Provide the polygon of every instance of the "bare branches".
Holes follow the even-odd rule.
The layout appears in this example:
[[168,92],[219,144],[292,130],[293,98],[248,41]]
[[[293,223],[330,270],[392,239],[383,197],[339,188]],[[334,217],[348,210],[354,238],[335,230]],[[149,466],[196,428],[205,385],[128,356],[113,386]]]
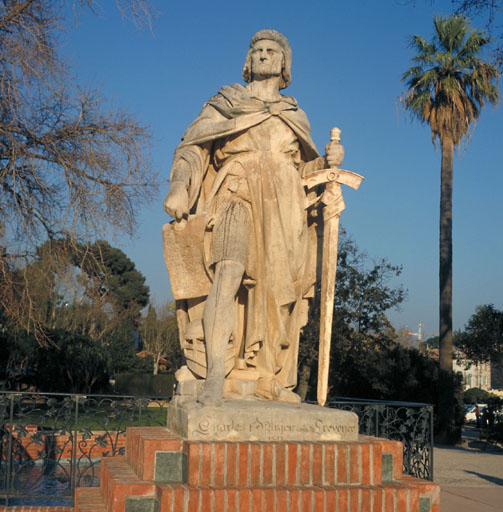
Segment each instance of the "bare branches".
[[[27,296],[29,285],[23,295],[13,293],[21,276],[27,281],[29,275],[19,271],[31,262],[30,257],[44,240],[62,237],[74,241],[91,241],[119,232],[132,235],[138,210],[153,197],[157,190],[157,176],[152,172],[148,153],[150,132],[127,112],[110,110],[96,91],[79,90],[73,83],[73,79],[57,51],[60,23],[59,10],[62,2],[55,0],[0,0],[0,272],[4,278],[0,286],[0,307],[16,316],[16,301],[25,301],[29,313],[31,299]],[[116,0],[122,12],[132,16],[137,22],[150,23],[151,11],[148,0]],[[92,9],[99,5],[98,0],[74,0],[81,6]],[[24,322],[25,313],[16,317],[15,322]],[[20,254],[26,254],[26,260],[16,257]]]
[[[150,28],[153,17],[157,14],[157,11],[149,0],[115,0],[117,7],[122,15],[123,19],[129,19],[139,28],[146,26]],[[99,7],[102,2],[99,0],[74,0],[74,5],[78,4],[95,12]]]

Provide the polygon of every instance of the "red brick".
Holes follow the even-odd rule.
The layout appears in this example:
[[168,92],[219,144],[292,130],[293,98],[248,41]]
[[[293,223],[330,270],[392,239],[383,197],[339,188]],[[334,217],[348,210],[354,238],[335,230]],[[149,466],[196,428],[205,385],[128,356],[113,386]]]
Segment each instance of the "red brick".
[[329,487],[325,489],[326,499],[327,501],[326,512],[336,512],[337,508],[337,492],[334,487]]
[[350,483],[360,483],[360,448],[359,444],[355,444],[351,443],[349,447],[350,451]]
[[314,512],[313,509],[313,492],[311,488],[305,488],[301,490],[301,494],[302,512]]
[[394,470],[396,479],[400,479],[403,474],[403,443],[396,441],[394,443],[395,446],[394,451]]
[[[255,489],[251,489],[252,508],[253,512],[262,512],[262,489],[260,488],[253,488]],[[217,508],[215,512],[219,512]]]
[[239,458],[238,481],[238,485],[243,486],[247,486],[249,478],[248,470],[249,462],[249,444],[245,443],[239,443],[238,447],[239,453]]
[[139,476],[144,479],[149,480],[153,480],[154,476],[154,459],[155,455],[153,451],[154,447],[144,439],[141,439],[140,446],[140,450],[137,470],[136,471]]
[[349,512],[349,493],[348,489],[338,489],[337,494],[338,492],[338,501],[337,506],[338,504],[337,512]]
[[312,469],[311,456],[311,444],[303,443],[301,446],[300,474],[300,485],[307,485],[311,483],[311,473]]
[[372,478],[371,483],[374,484],[380,484],[382,481],[382,445],[378,442],[373,442],[371,446],[372,454],[373,473],[371,477]]
[[289,489],[289,512],[300,512],[301,510],[301,498],[299,489],[291,489],[293,488]]
[[287,464],[287,468],[288,472],[287,477],[287,485],[297,485],[297,467],[299,463],[298,456],[298,443],[287,443],[287,458],[288,456]]
[[261,484],[261,444],[257,443],[251,443],[251,455],[250,478],[250,486],[253,487],[257,486]]
[[263,490],[263,511],[266,512],[276,512],[275,507],[275,497],[276,489],[272,488],[266,488],[264,489]]
[[410,505],[409,510],[412,511],[418,511],[419,509],[419,495],[418,491],[416,487],[411,487],[410,489],[410,493],[409,497]]
[[326,443],[324,446],[325,453],[324,474],[324,484],[334,484],[336,481],[335,468],[335,464],[336,446],[332,443]]
[[275,493],[276,491],[276,511],[274,512],[288,512],[288,498],[287,493],[288,493],[287,489],[283,488],[276,488]]
[[225,498],[226,490],[223,488],[213,489],[214,497],[214,508],[215,512],[224,512],[225,508]]
[[395,511],[394,504],[394,498],[395,492],[394,488],[386,487],[384,489],[385,496],[384,499],[384,511],[382,512],[393,512]]
[[274,482],[273,477],[274,479],[273,457],[273,445],[266,443],[263,446],[263,456],[262,479],[262,485],[272,485]]
[[237,481],[237,443],[227,443],[227,463],[225,483],[226,485],[232,487],[236,485]]
[[200,476],[199,472],[200,468],[201,446],[203,446],[199,443],[188,443],[188,467],[187,476],[189,485],[198,485],[200,482]]
[[212,450],[212,445],[209,443],[201,443],[201,448],[202,452],[201,457],[201,473],[199,479],[202,486],[211,484],[211,478],[212,468],[211,464],[212,460],[211,454]]
[[361,455],[361,484],[367,485],[371,483],[371,479],[370,456],[370,452],[371,446],[366,443],[360,443]]
[[[199,508],[201,496],[201,492],[199,488],[190,488],[189,493],[188,509],[187,512],[199,512]],[[164,510],[168,510],[170,509],[166,509]]]
[[397,489],[396,493],[397,505],[397,512],[407,512],[408,508],[407,509],[408,495],[408,489],[404,487],[402,487]]
[[323,448],[321,444],[316,443],[313,444],[312,467],[312,483],[315,485],[323,485]]
[[213,474],[212,485],[217,486],[221,486],[225,485],[225,469],[226,455],[225,450],[226,448],[225,443],[213,443]]
[[383,499],[384,493],[382,487],[373,487],[372,491],[373,511],[374,512],[383,512]]
[[[238,512],[237,505],[237,496],[238,490],[233,488],[228,488],[226,489],[227,499],[227,507],[226,512]],[[222,512],[224,511],[220,511],[218,512]]]
[[413,486],[418,492],[420,496],[429,497],[431,500],[433,506],[439,503],[440,495],[440,487],[438,484],[424,480],[418,479],[404,474],[401,480],[408,486]]
[[313,512],[324,512],[326,511],[325,500],[326,502],[325,494],[326,494],[324,489],[314,489],[314,505]]
[[174,505],[173,512],[185,512],[185,496],[186,488],[181,486],[174,486]]
[[283,443],[274,445],[275,453],[275,482],[277,486],[285,485],[286,481],[285,469],[286,455],[286,445]]
[[[251,494],[251,490],[247,489],[241,489],[239,493],[240,511],[241,512],[250,512]],[[202,511],[204,512],[207,510],[203,508]],[[253,512],[257,512],[259,511],[255,511]]]
[[349,508],[350,512],[360,512],[360,510],[364,510],[365,509],[360,509],[360,493],[361,489],[359,487],[357,488],[353,488],[349,490],[350,496],[350,506]]
[[361,511],[370,511],[372,510],[371,505],[371,490],[368,488],[362,488],[361,493]]
[[[203,488],[202,490],[201,488],[201,510],[205,512],[211,512],[211,507],[213,495],[212,497],[212,489],[207,488]],[[161,508],[161,510],[168,510],[170,509],[165,509]]]
[[348,446],[345,442],[337,446],[337,483],[348,483],[347,459],[348,455]]

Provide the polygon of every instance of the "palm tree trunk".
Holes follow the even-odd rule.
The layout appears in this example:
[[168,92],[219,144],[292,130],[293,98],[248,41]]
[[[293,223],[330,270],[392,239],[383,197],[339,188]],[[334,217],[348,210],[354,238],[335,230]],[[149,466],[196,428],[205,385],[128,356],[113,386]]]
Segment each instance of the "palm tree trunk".
[[439,267],[439,356],[441,369],[452,375],[452,249],[452,200],[453,178],[453,155],[454,145],[451,137],[442,137],[441,183],[440,216]]
[[442,149],[441,174],[440,221],[439,252],[439,363],[440,369],[438,407],[438,430],[436,434],[437,440],[444,443],[456,442],[455,411],[454,390],[452,376],[453,371],[452,364],[452,354],[453,350],[452,339],[452,200],[453,178],[453,162],[454,144],[452,138],[445,136],[441,139]]

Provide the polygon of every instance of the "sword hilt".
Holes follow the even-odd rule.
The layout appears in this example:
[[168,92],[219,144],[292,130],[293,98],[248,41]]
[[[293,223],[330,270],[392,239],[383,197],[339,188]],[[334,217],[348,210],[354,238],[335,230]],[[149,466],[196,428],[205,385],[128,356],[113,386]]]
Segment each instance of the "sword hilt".
[[341,131],[339,128],[335,127],[331,129],[330,134],[330,141],[333,142],[339,143],[341,139]]

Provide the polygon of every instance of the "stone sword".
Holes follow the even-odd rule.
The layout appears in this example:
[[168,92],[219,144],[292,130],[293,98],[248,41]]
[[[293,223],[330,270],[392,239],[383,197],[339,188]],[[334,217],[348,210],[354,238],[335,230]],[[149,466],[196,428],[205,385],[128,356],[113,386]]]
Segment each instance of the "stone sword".
[[[309,189],[321,184],[325,183],[325,189],[321,197],[321,201],[324,205],[323,210],[323,236],[321,266],[321,289],[320,324],[317,399],[320,406],[325,406],[328,390],[328,380],[334,300],[337,260],[339,223],[340,215],[345,207],[340,184],[344,184],[356,190],[364,178],[356,173],[334,167],[315,172],[304,178],[304,184]],[[340,129],[332,128],[330,141],[340,143]]]

